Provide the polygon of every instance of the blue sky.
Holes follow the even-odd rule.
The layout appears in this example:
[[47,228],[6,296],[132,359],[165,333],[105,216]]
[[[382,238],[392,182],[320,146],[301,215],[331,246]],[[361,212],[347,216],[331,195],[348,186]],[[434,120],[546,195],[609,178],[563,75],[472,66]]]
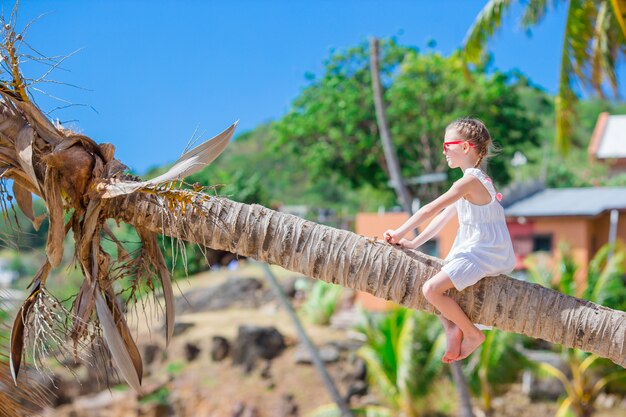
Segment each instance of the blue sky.
[[[345,0],[291,1],[236,0],[226,1],[49,1],[23,0],[20,6],[20,25],[43,13],[50,13],[37,21],[28,32],[27,40],[34,48],[48,56],[68,54],[78,49],[84,48],[62,64],[63,70],[56,70],[48,78],[80,86],[84,89],[45,83],[37,87],[69,102],[89,105],[54,111],[51,116],[72,124],[96,141],[114,143],[117,148],[117,157],[138,172],[176,160],[197,128],[208,139],[239,118],[239,134],[265,121],[279,118],[288,111],[291,102],[307,84],[305,72],[321,73],[324,61],[333,49],[342,49],[356,45],[372,36],[383,37],[396,36],[401,44],[415,46],[426,52],[429,39],[437,41],[436,51],[448,54],[460,45],[468,29],[485,2],[476,0],[350,1]],[[520,8],[514,7],[503,30],[489,44],[495,67],[501,70],[519,69],[548,91],[554,92],[557,85],[565,12],[563,4],[528,34],[519,26]],[[45,111],[67,104],[41,96],[37,101]],[[27,77],[36,78],[45,72],[46,67],[27,67]]]

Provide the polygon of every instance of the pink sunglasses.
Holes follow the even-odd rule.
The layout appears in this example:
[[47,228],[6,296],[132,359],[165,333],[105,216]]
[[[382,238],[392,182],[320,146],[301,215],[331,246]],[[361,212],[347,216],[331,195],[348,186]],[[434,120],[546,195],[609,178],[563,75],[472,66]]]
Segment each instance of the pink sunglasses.
[[458,141],[454,141],[444,142],[443,144],[443,148],[444,152],[448,150],[450,145],[456,144],[460,144],[466,142],[468,143],[470,147],[474,147],[476,146],[472,143],[468,141],[464,140],[460,140]]

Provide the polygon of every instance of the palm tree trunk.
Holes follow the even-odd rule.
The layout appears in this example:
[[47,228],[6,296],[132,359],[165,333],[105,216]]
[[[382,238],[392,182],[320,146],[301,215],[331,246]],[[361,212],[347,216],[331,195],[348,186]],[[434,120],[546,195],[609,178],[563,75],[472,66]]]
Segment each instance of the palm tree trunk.
[[[137,192],[132,194],[107,200],[102,207],[102,215],[156,232],[216,249],[226,250],[346,287],[368,292],[378,297],[391,300],[408,307],[434,313],[433,307],[423,297],[421,287],[426,280],[436,274],[441,268],[441,261],[416,251],[398,249],[385,243],[357,235],[351,232],[317,224],[292,215],[277,212],[258,205],[246,205],[223,198],[213,198],[203,204],[201,212],[190,207],[185,210],[169,209],[163,197]],[[473,322],[496,327],[502,330],[518,333],[594,353],[611,360],[622,367],[626,367],[626,313],[614,310],[537,285],[502,276],[487,277],[475,285],[461,292],[451,290],[451,295]]]
[[389,174],[394,189],[405,211],[411,214],[412,208],[412,199],[408,190],[402,179],[399,162],[392,142],[383,102],[382,84],[380,80],[379,59],[379,44],[377,38],[371,38],[370,43],[370,62],[372,78],[373,95],[375,106],[378,127]]
[[455,362],[450,364],[450,366],[455,384],[456,390],[459,397],[460,409],[460,413],[461,417],[474,417],[470,394],[468,384],[462,368],[459,362]]
[[263,263],[262,266],[269,282],[286,312],[295,325],[299,339],[309,352],[313,363],[319,374],[326,389],[337,406],[341,413],[341,417],[354,417],[347,402],[340,394],[324,363],[321,358],[317,349],[308,336],[292,305],[285,295],[276,278],[267,264]]

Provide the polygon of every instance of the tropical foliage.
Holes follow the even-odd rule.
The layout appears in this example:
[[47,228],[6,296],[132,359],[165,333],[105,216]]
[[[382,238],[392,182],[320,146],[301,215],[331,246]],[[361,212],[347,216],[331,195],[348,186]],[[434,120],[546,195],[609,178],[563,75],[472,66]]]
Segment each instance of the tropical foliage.
[[[549,11],[560,3],[567,3],[567,16],[565,24],[563,45],[560,52],[561,58],[558,94],[555,99],[556,111],[556,145],[561,153],[568,153],[571,143],[571,136],[575,129],[576,117],[575,104],[577,97],[576,90],[592,89],[601,97],[605,98],[605,89],[607,83],[617,97],[618,83],[616,69],[625,52],[626,29],[623,18],[624,6],[619,6],[620,2],[613,0],[581,0],[557,1],[531,0],[523,3],[524,13],[521,20],[523,27],[527,29],[539,23]],[[479,63],[483,60],[487,41],[502,25],[508,9],[516,2],[509,0],[488,0],[471,27],[463,43],[463,58],[466,62]]]
[[363,312],[361,323],[355,329],[365,337],[365,343],[357,353],[366,361],[369,381],[378,393],[384,405],[395,412],[410,417],[420,416],[429,408],[425,398],[433,387],[433,383],[442,371],[443,367],[441,359],[445,350],[445,337],[436,318],[426,314],[408,309],[396,309],[386,313],[375,313]]
[[[564,244],[560,248],[560,258],[555,267],[550,268],[550,260],[540,254],[533,255],[526,262],[532,281],[546,286],[551,286],[564,293],[572,295],[577,294],[590,301],[622,310],[626,307],[626,284],[625,279],[626,251],[622,245],[607,245],[600,249],[589,264],[584,286],[574,277],[579,266],[575,262],[568,247]],[[599,357],[576,349],[560,349],[561,355],[567,365],[567,372],[549,363],[541,363],[534,365],[540,375],[549,375],[558,379],[563,385],[565,393],[560,402],[557,416],[566,416],[569,411],[580,417],[587,417],[593,414],[596,399],[612,381],[626,379],[626,370]]]
[[521,344],[523,336],[513,333],[503,332],[496,329],[486,331],[485,341],[476,353],[472,355],[465,370],[469,375],[470,387],[473,393],[480,398],[482,407],[487,415],[491,415],[493,411],[493,399],[504,392],[510,385],[518,381],[522,371],[532,365],[519,348]]
[[609,362],[593,354],[588,354],[576,349],[572,349],[561,352],[568,366],[568,370],[563,370],[553,365],[546,363],[540,363],[535,366],[540,375],[547,375],[557,378],[563,385],[565,393],[560,399],[556,417],[564,417],[572,413],[577,417],[589,417],[594,414],[596,401],[610,383],[620,380],[626,380],[626,370],[620,367],[616,367]]
[[[390,40],[383,43],[381,50],[381,71],[386,90],[385,95],[388,117],[403,176],[408,177],[434,172],[446,172],[447,166],[440,150],[442,137],[445,127],[456,118],[471,115],[480,117],[489,127],[496,142],[502,149],[501,157],[493,162],[493,178],[500,184],[507,183],[512,176],[507,163],[517,149],[539,146],[538,119],[521,106],[520,92],[529,88],[526,80],[518,74],[495,73],[487,76],[481,69],[476,71],[474,80],[470,81],[462,76],[462,61],[459,55],[444,57],[436,53],[423,54]],[[374,187],[385,186],[389,177],[385,170],[386,166],[378,135],[372,97],[368,46],[363,44],[343,52],[333,54],[328,60],[324,74],[319,78],[311,78],[310,84],[293,103],[291,111],[273,125],[276,135],[276,149],[287,151],[300,160],[314,178],[321,178],[337,172],[357,188],[366,184]],[[445,183],[425,188],[419,187],[412,193],[423,199],[431,199],[440,193]]]
[[[355,329],[364,338],[364,344],[356,353],[366,361],[368,381],[375,391],[381,404],[361,407],[352,410],[355,416],[370,417],[388,417],[397,416],[416,417],[425,415],[431,408],[426,398],[434,386],[434,382],[443,370],[442,356],[445,350],[445,336],[441,331],[441,326],[436,318],[425,313],[403,308],[398,308],[387,312],[375,313],[361,310],[360,319]],[[311,413],[308,417],[341,417],[338,407],[328,405],[320,408]]]
[[575,262],[569,245],[564,243],[559,246],[558,260],[555,265],[552,257],[546,256],[547,254],[539,252],[528,257],[524,262],[529,274],[528,279],[533,282],[552,288],[569,295],[577,295],[590,301],[620,310],[626,309],[626,284],[624,277],[626,262],[626,249],[623,244],[619,242],[614,245],[606,244],[601,247],[589,263],[586,276],[577,278],[577,271],[582,267]]
[[313,324],[326,325],[330,323],[330,320],[335,311],[344,287],[326,283],[322,281],[316,281],[307,292],[306,300],[301,309],[306,319]]

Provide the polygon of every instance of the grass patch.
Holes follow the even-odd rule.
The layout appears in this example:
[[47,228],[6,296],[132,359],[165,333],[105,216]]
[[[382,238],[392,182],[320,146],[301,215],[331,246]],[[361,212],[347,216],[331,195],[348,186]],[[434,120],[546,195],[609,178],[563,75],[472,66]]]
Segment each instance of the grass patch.
[[186,367],[185,363],[181,361],[174,361],[176,362],[171,362],[167,364],[166,368],[166,372],[172,376],[175,377],[181,375],[184,371]]

